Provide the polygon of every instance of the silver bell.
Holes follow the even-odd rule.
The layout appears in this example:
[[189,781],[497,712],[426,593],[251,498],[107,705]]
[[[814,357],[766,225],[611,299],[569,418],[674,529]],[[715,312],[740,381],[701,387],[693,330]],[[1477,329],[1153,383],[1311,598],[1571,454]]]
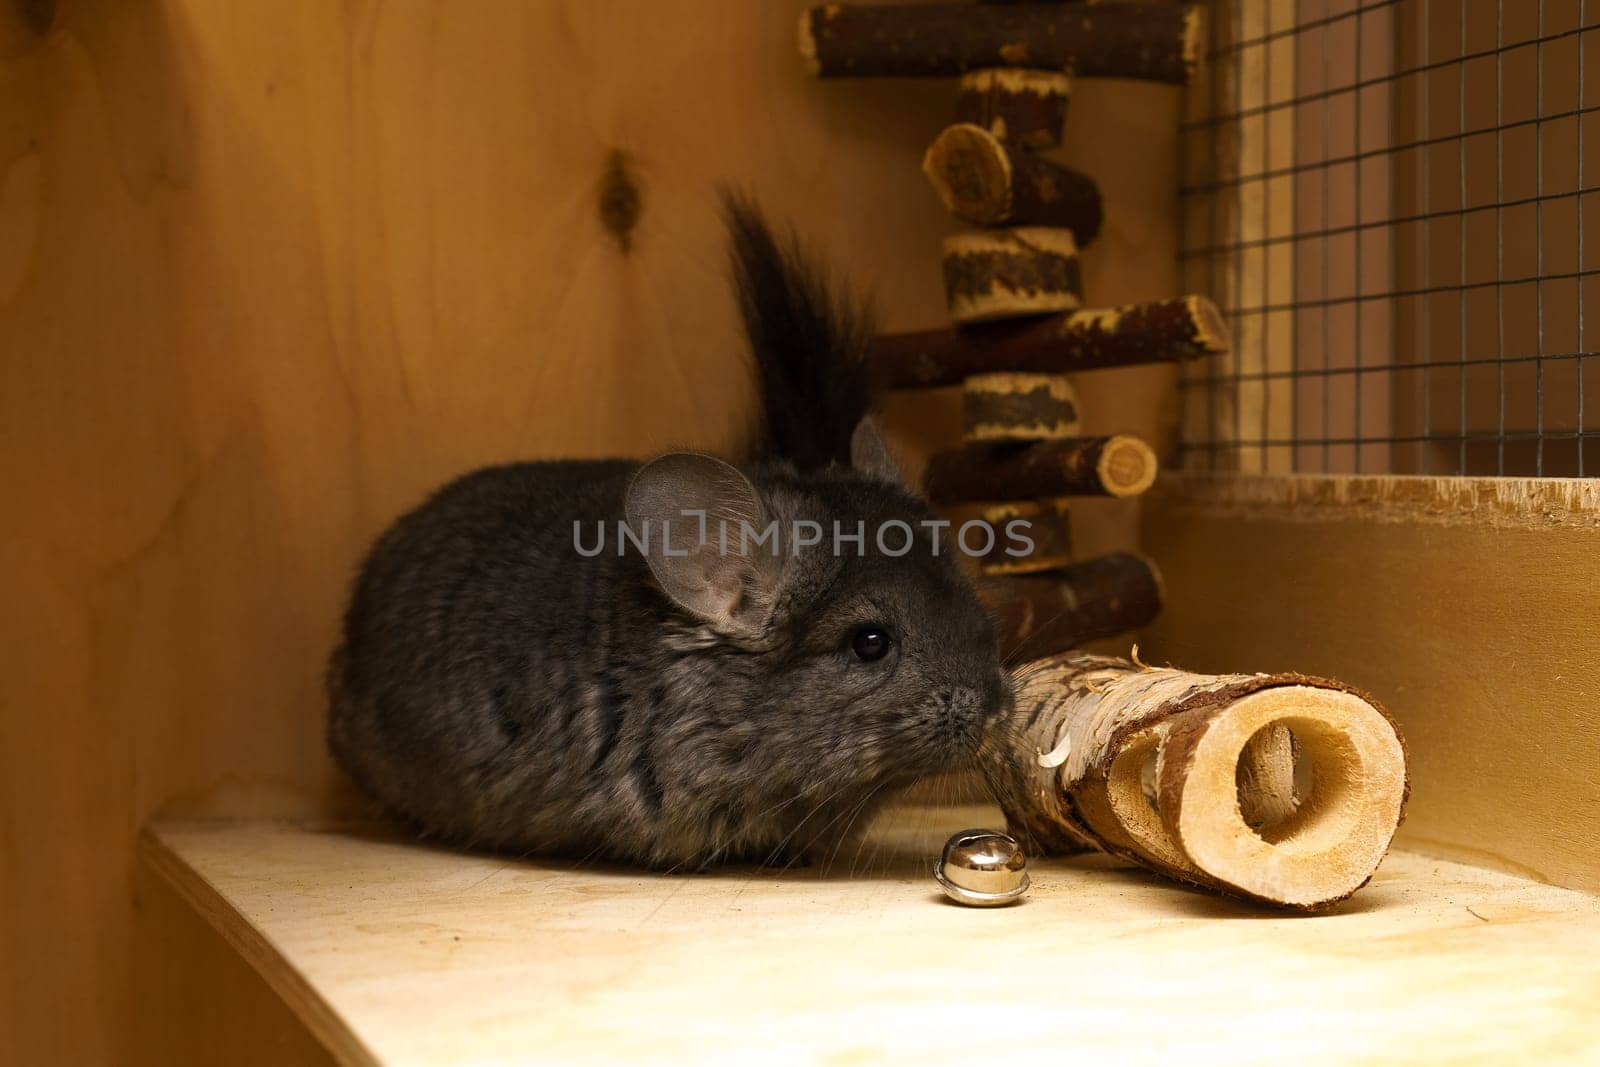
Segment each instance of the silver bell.
[[1026,857],[1017,841],[1004,833],[981,829],[961,831],[950,838],[933,873],[942,890],[953,901],[969,906],[992,906],[1008,904],[1018,900],[1027,892],[1030,882],[1026,869]]

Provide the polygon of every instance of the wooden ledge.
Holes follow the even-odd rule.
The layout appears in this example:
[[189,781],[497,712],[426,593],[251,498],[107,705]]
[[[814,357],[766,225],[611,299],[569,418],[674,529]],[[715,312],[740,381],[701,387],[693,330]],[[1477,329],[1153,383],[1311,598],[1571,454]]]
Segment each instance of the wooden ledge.
[[1162,504],[1184,514],[1306,522],[1349,521],[1558,530],[1600,530],[1600,479],[1453,477],[1411,475],[1215,474],[1167,471],[1154,490]]
[[254,822],[155,825],[142,838],[143,860],[221,932],[344,1063],[570,1062],[582,1060],[747,1062],[753,1050],[781,1050],[794,1061],[937,1061],[970,1041],[990,1042],[1000,1020],[1010,1054],[1118,1063],[1180,1051],[1193,1062],[1332,1064],[1356,1061],[1555,1062],[1600,1046],[1600,898],[1401,852],[1389,857],[1369,887],[1325,917],[1286,916],[1176,887],[1099,857],[1035,863],[1029,901],[1007,910],[968,910],[943,902],[926,870],[946,834],[969,825],[997,825],[997,812],[989,808],[895,810],[881,822],[856,862],[871,868],[849,876],[846,855],[831,874],[734,871],[683,877],[460,854],[413,844],[383,826]]

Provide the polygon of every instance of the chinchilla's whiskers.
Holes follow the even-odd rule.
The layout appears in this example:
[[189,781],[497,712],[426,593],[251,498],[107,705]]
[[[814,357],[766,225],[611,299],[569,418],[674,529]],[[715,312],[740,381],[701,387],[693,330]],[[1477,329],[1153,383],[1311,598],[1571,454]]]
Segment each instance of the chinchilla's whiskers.
[[[503,873],[514,865],[532,858],[537,849],[530,848],[514,854],[502,854],[502,862],[486,873],[483,877],[462,889],[459,893],[467,893],[477,889],[499,874]],[[462,843],[461,847],[467,851],[472,851],[474,847],[474,841],[470,840]]]
[[[1014,641],[1009,649],[1003,652],[1000,660],[1003,667],[1011,667],[1020,657],[1027,643],[1027,638],[1019,638]],[[1042,632],[1067,613],[1068,608],[1064,608],[1035,628],[1035,632]]]
[[860,847],[852,863],[851,872],[852,877],[867,874],[871,872],[879,850],[881,839],[874,838],[872,842],[873,846],[867,856],[864,864],[860,862]]
[[[592,865],[597,862],[605,862],[613,857],[602,858],[602,853],[606,850],[608,842],[602,839],[581,856],[570,861],[574,868],[583,868]],[[534,853],[524,853],[524,858]]]
[[[786,834],[749,875],[744,878],[729,903],[729,908],[739,900],[743,893],[761,872],[765,868],[774,860],[807,822],[833,799],[849,788],[852,783],[847,782],[825,796]],[[801,794],[796,794],[791,800],[800,798]]]
[[[1026,637],[1019,637],[1011,643],[1010,649],[1004,649],[1000,658],[1002,666],[1010,667],[1020,655],[1021,651],[1026,645],[1027,641]],[[1034,627],[1034,633],[1042,632],[1066,614],[1069,609],[1064,607],[1042,623]]]
[[[817,829],[814,837],[820,841],[830,828],[848,813],[859,810],[860,805],[855,806],[842,809],[834,815]],[[868,798],[882,786],[881,782],[868,793]],[[841,792],[845,791],[842,789],[833,794],[834,798]],[[816,814],[814,809],[812,814]]]
[[856,821],[872,799],[880,793],[884,784],[880,782],[869,790],[862,800],[856,804],[852,811],[850,818],[840,835],[822,871],[822,877],[828,877],[841,847],[848,839]]
[[753,814],[746,816],[747,821],[761,819],[776,812],[802,798],[804,794],[797,792],[781,801]]
[[[831,802],[857,783],[847,781],[823,797],[783,838],[767,857],[767,862],[776,857],[804,826],[808,822]],[[834,820],[830,819],[821,829],[825,830]]]
[[848,873],[851,878],[855,876],[857,872],[862,850],[866,845],[869,835],[864,832],[858,841],[856,849],[852,859]]
[[[1002,742],[1002,748],[1012,747],[1007,742],[1014,742],[1021,734],[1024,728],[1022,720],[1018,715],[1019,709],[1014,700],[1007,714],[989,723],[984,730],[985,738]],[[1010,672],[1010,685],[1014,693],[1025,687],[1033,678],[1048,668],[1042,660],[1032,660]],[[980,758],[989,754],[982,751],[983,746],[980,741],[978,754]]]
[[[678,879],[674,885],[657,903],[647,914],[640,919],[636,929],[641,929],[672,900],[691,879],[687,877]],[[660,877],[669,877],[678,871],[683,865],[682,860],[663,871],[657,872]]]
[[1033,659],[1010,671],[1012,686],[1015,687],[1030,679],[1036,674],[1046,669],[1044,659]]

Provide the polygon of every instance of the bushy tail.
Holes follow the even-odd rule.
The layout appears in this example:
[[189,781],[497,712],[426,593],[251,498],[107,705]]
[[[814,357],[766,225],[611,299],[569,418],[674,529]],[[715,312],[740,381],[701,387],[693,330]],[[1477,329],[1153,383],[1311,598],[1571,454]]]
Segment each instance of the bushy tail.
[[824,270],[806,255],[792,236],[780,243],[753,202],[739,195],[724,192],[724,206],[736,290],[746,332],[758,375],[763,414],[759,448],[762,456],[787,459],[804,472],[836,462],[849,465],[851,434],[872,403],[868,353],[872,330],[866,307],[833,289]]

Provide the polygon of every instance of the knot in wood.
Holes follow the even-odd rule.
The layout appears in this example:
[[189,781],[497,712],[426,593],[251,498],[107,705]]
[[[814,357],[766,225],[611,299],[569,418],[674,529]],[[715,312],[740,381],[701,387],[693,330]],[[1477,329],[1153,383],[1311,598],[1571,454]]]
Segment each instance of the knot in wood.
[[56,0],[18,0],[18,7],[24,22],[33,32],[42,35],[50,30],[55,20],[57,7]]
[[613,150],[608,159],[607,168],[599,187],[598,208],[600,220],[605,229],[612,234],[621,250],[626,253],[631,248],[631,233],[637,224],[641,210],[641,198],[640,191],[629,167],[626,155],[620,150]]

